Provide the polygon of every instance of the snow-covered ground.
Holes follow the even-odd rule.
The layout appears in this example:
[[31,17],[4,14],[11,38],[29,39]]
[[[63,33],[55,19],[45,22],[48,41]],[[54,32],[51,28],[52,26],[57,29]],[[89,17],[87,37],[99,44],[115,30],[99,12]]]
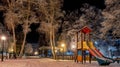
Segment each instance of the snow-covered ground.
[[83,64],[79,63],[76,63],[72,60],[55,60],[47,58],[42,58],[44,59],[21,59],[13,60],[15,59],[4,60],[2,63],[0,60],[0,67],[120,67],[120,64],[114,63],[113,63],[108,66],[99,66],[97,62],[96,61],[92,61],[92,63],[91,64],[87,62],[88,63]]

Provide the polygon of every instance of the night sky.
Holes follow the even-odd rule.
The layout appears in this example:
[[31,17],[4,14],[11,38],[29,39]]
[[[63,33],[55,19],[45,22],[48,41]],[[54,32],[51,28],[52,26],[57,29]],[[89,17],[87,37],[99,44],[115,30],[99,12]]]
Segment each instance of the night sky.
[[27,38],[27,42],[32,43],[37,43],[39,39],[39,34],[36,30],[39,26],[39,24],[33,24],[29,27],[31,28],[31,32],[28,33]]
[[[66,11],[73,11],[80,8],[81,6],[82,8],[82,4],[87,3],[88,3],[93,6],[95,6],[100,9],[104,9],[105,7],[104,0],[64,0],[63,8],[62,9]],[[27,38],[27,42],[33,43],[37,43],[39,39],[39,37],[38,39],[39,35],[36,31],[36,30],[38,26],[38,24],[36,25],[37,24],[32,24],[31,27],[32,30],[29,34],[28,32]],[[0,22],[4,23],[3,22],[3,15],[0,11],[0,19],[1,17]]]
[[87,3],[88,3],[93,6],[95,6],[100,9],[104,9],[105,8],[105,4],[104,0],[64,0],[64,2],[63,9],[68,10],[74,11],[75,10],[80,8],[81,6],[82,8],[82,4]]

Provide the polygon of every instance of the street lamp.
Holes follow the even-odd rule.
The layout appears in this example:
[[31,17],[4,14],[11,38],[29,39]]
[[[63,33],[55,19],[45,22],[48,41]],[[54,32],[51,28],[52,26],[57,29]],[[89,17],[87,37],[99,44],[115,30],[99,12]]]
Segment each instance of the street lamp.
[[3,35],[1,36],[2,46],[2,56],[1,61],[3,61],[4,57],[3,55],[5,42],[6,38],[7,37]]
[[62,55],[64,61],[64,50],[65,44],[61,44],[61,46],[63,50],[63,54]]

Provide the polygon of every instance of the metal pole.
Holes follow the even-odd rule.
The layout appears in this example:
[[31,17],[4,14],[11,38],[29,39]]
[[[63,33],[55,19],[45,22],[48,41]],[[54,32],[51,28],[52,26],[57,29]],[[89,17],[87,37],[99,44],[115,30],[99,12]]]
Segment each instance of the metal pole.
[[64,59],[64,46],[63,48],[63,61]]
[[3,57],[4,47],[4,41],[3,39],[2,48],[2,56],[1,60],[3,63],[4,55]]

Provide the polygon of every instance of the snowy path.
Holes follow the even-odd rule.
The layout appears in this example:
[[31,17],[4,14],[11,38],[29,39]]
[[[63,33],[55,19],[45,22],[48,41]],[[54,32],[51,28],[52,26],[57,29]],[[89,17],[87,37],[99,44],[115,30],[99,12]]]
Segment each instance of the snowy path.
[[108,66],[100,66],[96,63],[98,62],[93,61],[91,64],[87,63],[86,64],[76,63],[73,61],[68,61],[56,60],[45,58],[43,59],[24,59],[10,60],[4,60],[4,62],[0,62],[0,67],[120,67],[120,64],[114,63],[115,64],[111,64]]

